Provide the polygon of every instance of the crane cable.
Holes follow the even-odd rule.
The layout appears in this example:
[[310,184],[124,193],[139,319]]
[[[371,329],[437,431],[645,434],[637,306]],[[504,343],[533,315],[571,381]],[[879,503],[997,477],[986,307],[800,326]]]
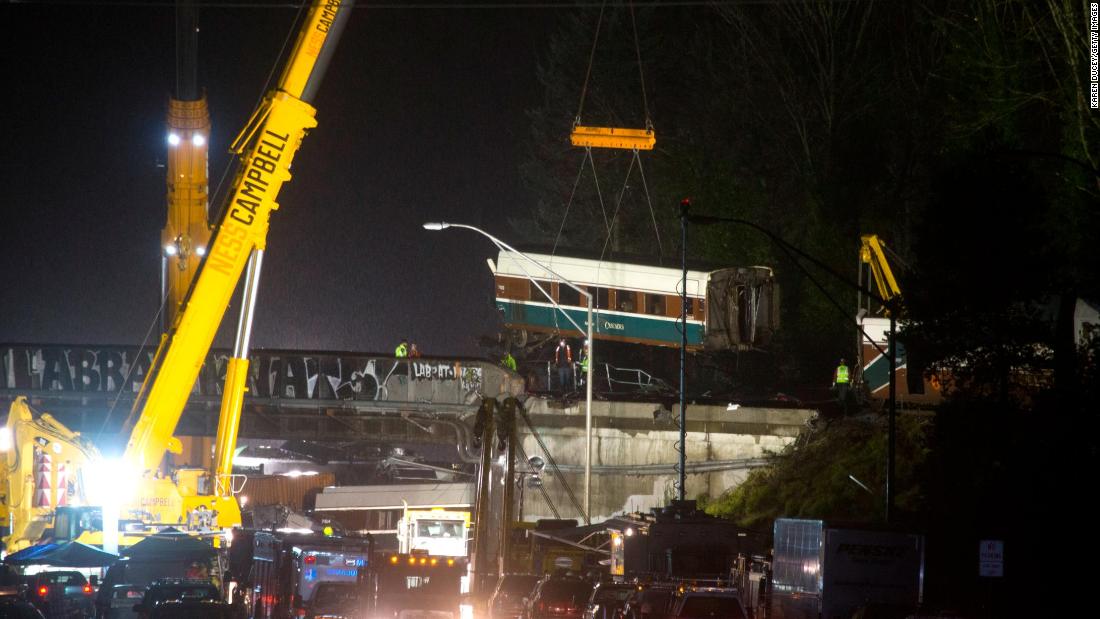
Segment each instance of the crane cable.
[[[120,384],[102,423],[96,433],[96,443],[102,436],[114,413],[118,403],[126,387],[130,382],[134,372],[139,365],[139,361],[146,348],[153,330],[159,321],[166,308],[167,303],[171,292],[166,292],[161,301],[159,308],[155,313],[139,348],[127,371],[126,377]],[[123,423],[123,431],[130,423],[132,412]],[[152,369],[151,365],[147,371]]]
[[[659,257],[663,257],[663,246],[649,189],[637,148],[632,148],[633,156],[617,201],[615,210],[609,223],[590,146],[586,146],[578,174],[574,182],[550,256],[556,255],[556,250],[560,242],[573,200],[587,161],[591,167],[597,195],[605,225],[606,235],[600,258],[601,263],[613,234],[613,229],[635,162],[638,167],[659,250]],[[594,61],[594,57],[602,27],[602,23],[606,5],[606,0],[601,6],[576,115],[574,119],[574,126],[580,125],[589,82]],[[630,12],[633,36],[638,67],[646,129],[651,131],[653,127],[649,111],[648,100],[645,90],[644,70],[641,59],[640,46],[633,3],[630,2]]]
[[637,62],[638,66],[641,89],[645,119],[645,128],[649,130],[653,128],[649,112],[648,103],[645,86],[644,74],[640,50],[639,38],[638,36],[633,1],[630,4],[630,10]]
[[[281,49],[274,59],[252,110],[259,109],[268,93],[273,88],[282,60],[295,40],[296,35],[305,16],[309,3],[304,1],[298,6],[298,11],[284,39]],[[226,162],[214,191],[211,195],[211,203],[222,203],[215,220],[220,223],[228,207],[228,196],[223,196],[220,200],[216,198],[222,190],[230,171],[234,169],[237,157],[230,157]]]
[[598,42],[602,24],[603,17],[606,6],[606,0],[601,5],[593,42],[590,52],[589,59],[584,82],[583,84],[577,111],[574,121],[574,125],[579,125],[580,123],[588,85],[594,61],[594,56]]

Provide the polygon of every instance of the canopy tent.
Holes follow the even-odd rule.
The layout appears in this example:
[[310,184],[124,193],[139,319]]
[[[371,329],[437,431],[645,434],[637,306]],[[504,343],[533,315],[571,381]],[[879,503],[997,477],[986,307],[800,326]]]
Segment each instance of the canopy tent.
[[166,529],[123,550],[121,554],[133,560],[162,560],[168,558],[185,561],[190,560],[204,560],[214,555],[216,551],[211,544],[199,538],[175,529]]
[[117,555],[103,551],[95,547],[74,541],[61,544],[52,543],[34,546],[21,550],[6,557],[4,561],[9,564],[16,565],[43,565],[65,567],[101,567],[111,565],[118,559]]

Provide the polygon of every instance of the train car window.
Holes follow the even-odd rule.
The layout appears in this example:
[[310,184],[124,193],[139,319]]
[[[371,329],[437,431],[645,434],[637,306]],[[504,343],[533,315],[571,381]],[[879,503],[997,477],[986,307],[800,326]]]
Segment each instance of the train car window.
[[692,300],[693,304],[692,312],[694,320],[698,320],[700,321],[704,320],[704,310],[705,304],[704,299],[696,298]]
[[597,287],[589,286],[588,291],[594,296],[593,300],[595,309],[610,309],[609,300],[609,289],[602,287]]
[[616,290],[615,292],[616,306],[618,311],[629,312],[636,312],[636,300],[635,302],[636,293],[629,291]]
[[530,280],[529,287],[530,299],[539,302],[549,302],[545,294],[539,290],[538,285],[548,294],[553,295],[553,290],[550,281],[537,280],[538,286],[536,286],[536,280]]
[[501,276],[497,276],[496,281],[497,293],[497,297],[509,299],[525,300],[530,299],[529,281],[525,279]]
[[653,294],[647,293],[644,294],[645,302],[644,310],[646,314],[655,315],[666,315],[665,296],[661,294]]
[[567,285],[559,282],[558,302],[562,305],[575,306],[588,306],[586,301],[582,303],[580,293]]

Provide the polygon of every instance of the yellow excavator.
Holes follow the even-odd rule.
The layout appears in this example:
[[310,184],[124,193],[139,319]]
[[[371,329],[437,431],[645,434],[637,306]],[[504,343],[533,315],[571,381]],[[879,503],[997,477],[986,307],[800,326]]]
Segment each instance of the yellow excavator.
[[[350,0],[314,0],[276,88],[265,97],[231,147],[242,162],[227,202],[181,310],[163,338],[131,412],[134,425],[121,461],[106,462],[89,442],[44,413],[35,413],[21,397],[12,404],[6,431],[0,437],[0,450],[8,440],[0,477],[0,515],[9,525],[3,542],[8,553],[32,545],[47,535],[55,541],[75,540],[102,546],[105,529],[115,528],[103,507],[108,495],[119,502],[120,546],[167,526],[196,531],[214,531],[240,525],[240,510],[233,493],[232,463],[248,369],[248,354],[252,317],[271,212],[279,208],[276,199],[283,184],[291,179],[290,165],[306,133],[317,125],[312,101],[353,6]],[[179,450],[179,441],[173,435],[204,360],[246,265],[247,275],[236,344],[227,371],[212,472],[200,468],[165,471],[161,463],[166,452]]]

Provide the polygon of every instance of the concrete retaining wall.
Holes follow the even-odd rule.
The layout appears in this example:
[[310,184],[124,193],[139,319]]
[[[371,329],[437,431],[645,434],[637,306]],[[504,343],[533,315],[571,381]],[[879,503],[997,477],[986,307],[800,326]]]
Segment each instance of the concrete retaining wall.
[[[678,425],[678,406],[671,411],[654,403],[593,402],[591,510],[594,523],[623,512],[646,511],[676,497]],[[816,411],[805,409],[740,408],[731,412],[724,406],[688,405],[687,410],[687,499],[705,493],[715,496],[742,483],[750,470],[763,464],[767,455],[779,452],[797,438]],[[528,416],[573,493],[576,505],[561,481],[555,477],[549,465],[539,475],[546,494],[524,482],[522,510],[524,519],[551,518],[583,518],[579,508],[584,503],[585,403],[568,406],[542,399],[531,399],[526,404]],[[549,460],[533,434],[520,421],[519,426],[523,450],[529,457],[537,455]],[[556,516],[547,502],[558,508]]]

